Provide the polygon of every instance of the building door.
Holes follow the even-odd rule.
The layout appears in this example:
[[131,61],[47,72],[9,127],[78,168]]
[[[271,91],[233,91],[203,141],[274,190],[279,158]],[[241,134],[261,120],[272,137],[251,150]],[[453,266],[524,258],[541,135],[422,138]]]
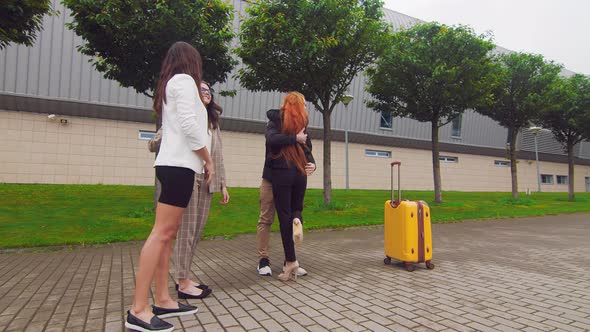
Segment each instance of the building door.
[[590,192],[590,177],[585,177],[586,191],[586,192]]

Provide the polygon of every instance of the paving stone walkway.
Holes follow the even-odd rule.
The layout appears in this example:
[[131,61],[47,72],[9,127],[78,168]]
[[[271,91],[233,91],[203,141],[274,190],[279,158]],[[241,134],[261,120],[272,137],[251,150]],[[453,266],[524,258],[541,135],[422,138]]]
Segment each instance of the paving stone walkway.
[[[249,236],[228,240],[201,241],[192,270],[200,280],[215,289],[213,295],[204,300],[189,300],[200,308],[198,314],[168,320],[176,326],[175,331],[555,331],[590,331],[590,214],[574,214],[545,217],[466,222],[433,226],[435,270],[428,270],[421,266],[411,273],[399,266],[383,264],[383,231],[381,227],[349,230],[306,233],[298,258],[310,274],[296,282],[284,283],[276,279],[283,258],[279,234],[274,234],[271,242],[273,277],[258,276],[256,272],[255,237]],[[116,244],[102,247],[54,251],[0,254],[0,331],[124,331],[124,315],[131,303],[140,244]]]

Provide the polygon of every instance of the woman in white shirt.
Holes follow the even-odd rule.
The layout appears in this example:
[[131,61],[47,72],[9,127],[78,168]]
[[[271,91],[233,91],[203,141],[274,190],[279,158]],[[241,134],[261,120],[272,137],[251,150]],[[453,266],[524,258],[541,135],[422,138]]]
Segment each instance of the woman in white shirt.
[[[162,140],[158,156],[155,161],[156,175],[162,186],[162,190],[157,206],[154,226],[140,253],[133,304],[128,313],[125,327],[140,331],[173,331],[173,325],[160,319],[197,313],[197,307],[180,303],[172,299],[167,288],[170,253],[184,211],[192,195],[195,174],[205,174],[208,185],[214,175],[213,162],[209,152],[211,148],[211,138],[208,128],[207,112],[197,89],[201,82],[202,72],[202,60],[197,50],[186,42],[176,42],[169,49],[163,61],[159,78],[154,97],[154,108],[157,114],[162,117]],[[148,298],[152,279],[155,279],[154,305],[150,308]]]

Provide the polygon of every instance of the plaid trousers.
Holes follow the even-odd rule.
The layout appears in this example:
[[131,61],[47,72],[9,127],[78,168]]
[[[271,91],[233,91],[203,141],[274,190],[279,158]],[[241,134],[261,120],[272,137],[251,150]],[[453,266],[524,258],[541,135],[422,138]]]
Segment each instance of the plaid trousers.
[[195,180],[193,192],[189,203],[183,215],[179,229],[177,233],[177,237],[174,248],[174,259],[176,270],[177,279],[185,279],[190,277],[190,268],[195,248],[199,240],[202,231],[206,223],[208,217],[212,195],[204,179],[204,174],[195,174]]

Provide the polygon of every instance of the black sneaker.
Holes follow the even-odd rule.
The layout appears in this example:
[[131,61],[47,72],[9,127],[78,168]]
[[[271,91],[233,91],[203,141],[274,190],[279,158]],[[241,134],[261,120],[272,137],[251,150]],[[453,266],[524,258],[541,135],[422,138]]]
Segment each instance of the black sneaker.
[[273,275],[272,274],[272,271],[270,267],[270,263],[268,258],[261,258],[257,267],[257,270],[260,275],[269,276]]
[[143,332],[150,332],[154,331],[163,332],[169,332],[173,331],[174,327],[173,325],[169,323],[162,320],[156,316],[153,316],[150,321],[150,323],[147,323],[131,314],[130,311],[127,311],[127,319],[125,323],[125,327],[132,330]]
[[175,308],[171,309],[167,308],[161,308],[156,306],[152,306],[153,308],[153,313],[160,318],[166,318],[187,315],[194,314],[198,312],[198,308],[196,306],[188,305],[178,302],[179,308]]

